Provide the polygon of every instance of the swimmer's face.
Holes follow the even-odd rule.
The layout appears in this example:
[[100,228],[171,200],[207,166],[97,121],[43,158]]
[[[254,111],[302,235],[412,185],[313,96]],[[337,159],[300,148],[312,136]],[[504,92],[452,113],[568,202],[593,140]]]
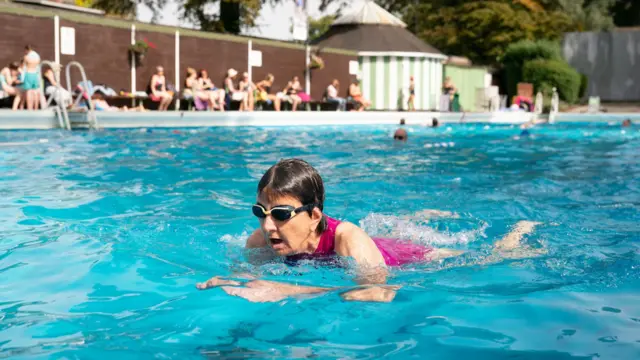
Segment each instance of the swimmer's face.
[[[305,252],[305,248],[309,241],[315,237],[315,231],[322,217],[322,213],[318,208],[314,208],[311,216],[307,211],[300,212],[290,219],[283,221],[276,220],[270,215],[260,219],[260,227],[266,242],[275,252],[278,256],[285,256]],[[304,205],[298,199],[287,196],[270,200],[262,194],[258,194],[257,203],[263,206],[267,211],[277,206],[290,206],[296,209]]]

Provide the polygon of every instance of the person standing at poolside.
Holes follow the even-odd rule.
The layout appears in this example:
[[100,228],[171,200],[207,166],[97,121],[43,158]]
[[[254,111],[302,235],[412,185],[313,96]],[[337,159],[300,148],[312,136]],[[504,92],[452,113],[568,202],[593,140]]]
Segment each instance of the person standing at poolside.
[[[252,208],[252,212],[258,219],[260,225],[246,241],[246,249],[260,250],[259,254],[252,252],[247,254],[250,262],[261,263],[283,257],[286,263],[293,264],[306,259],[318,259],[329,260],[340,256],[353,259],[356,265],[358,286],[334,288],[311,286],[303,286],[273,281],[255,280],[244,282],[216,276],[195,286],[201,290],[220,286],[228,294],[241,297],[254,302],[267,302],[278,301],[291,296],[324,293],[332,291],[344,291],[341,295],[345,300],[387,302],[392,301],[399,287],[385,285],[388,274],[388,267],[432,261],[459,255],[461,251],[446,249],[438,249],[404,240],[371,237],[356,225],[334,219],[324,214],[325,191],[322,179],[317,171],[308,163],[299,159],[285,159],[270,167],[258,183],[256,204]],[[496,262],[503,258],[521,257],[521,238],[531,232],[538,223],[521,220],[510,233],[494,244],[494,252],[488,262]],[[424,217],[435,211],[426,211],[419,215]],[[448,213],[436,212],[442,216]]]
[[414,78],[412,75],[410,78],[409,92],[409,96],[407,104],[408,106],[408,110],[411,111],[415,111],[415,107],[414,103],[415,99],[415,85]]
[[24,65],[22,82],[21,87],[24,93],[27,110],[35,110],[39,107],[40,99],[41,78],[40,71],[40,65],[41,59],[38,53],[34,51],[30,44],[25,47],[25,54],[23,60]]

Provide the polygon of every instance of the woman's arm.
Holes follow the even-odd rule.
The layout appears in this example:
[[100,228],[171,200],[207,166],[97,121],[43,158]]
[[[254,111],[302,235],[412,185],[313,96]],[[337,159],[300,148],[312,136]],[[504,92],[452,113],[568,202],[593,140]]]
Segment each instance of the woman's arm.
[[237,91],[236,90],[233,82],[232,79],[228,78],[224,80],[227,88],[229,92],[233,93]]
[[357,267],[357,274],[356,281],[362,288],[353,289],[346,292],[341,295],[345,300],[387,302],[392,301],[396,294],[397,286],[387,286],[385,285],[388,274],[384,258],[369,235],[357,226],[348,222],[342,222],[336,230],[336,253],[342,256],[350,257],[355,260]]

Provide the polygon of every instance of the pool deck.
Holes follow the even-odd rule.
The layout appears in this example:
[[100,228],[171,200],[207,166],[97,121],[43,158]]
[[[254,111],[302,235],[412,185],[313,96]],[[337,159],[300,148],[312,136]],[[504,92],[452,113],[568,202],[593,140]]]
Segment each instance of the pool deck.
[[[254,126],[258,127],[323,125],[327,126],[399,124],[400,120],[405,119],[407,125],[419,125],[430,124],[433,117],[437,118],[440,123],[462,123],[520,124],[531,120],[534,115],[530,113],[514,112],[472,113],[408,112],[325,112],[315,111],[293,112],[210,112],[180,111],[158,112],[151,111],[147,112],[97,112],[98,128],[164,128],[181,127]],[[59,129],[59,123],[53,110],[23,111],[0,110],[0,129],[9,130],[34,129]],[[555,122],[592,121],[621,121],[627,118],[640,119],[640,114],[584,114],[560,113],[555,118]],[[69,113],[74,128],[87,128],[86,113]]]

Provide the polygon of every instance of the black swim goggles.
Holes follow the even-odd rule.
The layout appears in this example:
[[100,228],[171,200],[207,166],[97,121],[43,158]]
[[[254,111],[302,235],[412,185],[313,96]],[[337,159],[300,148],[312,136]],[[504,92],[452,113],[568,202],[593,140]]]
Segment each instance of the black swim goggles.
[[267,211],[261,204],[256,204],[252,206],[253,213],[257,218],[263,219],[270,215],[276,220],[280,221],[284,221],[288,220],[292,218],[299,213],[303,211],[310,211],[318,205],[316,204],[308,204],[295,209],[293,206],[285,205],[278,205],[274,207]]

